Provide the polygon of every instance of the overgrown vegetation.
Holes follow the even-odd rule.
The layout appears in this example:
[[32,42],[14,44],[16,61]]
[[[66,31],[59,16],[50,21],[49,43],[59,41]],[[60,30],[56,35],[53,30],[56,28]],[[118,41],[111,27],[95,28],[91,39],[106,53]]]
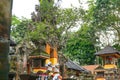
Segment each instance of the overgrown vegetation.
[[[36,12],[33,12],[31,17],[32,19],[31,20],[25,19],[19,20],[17,17],[13,16],[13,27],[11,33],[12,33],[12,37],[17,41],[19,45],[22,44],[26,44],[27,50],[26,48],[27,52],[29,49],[29,54],[33,51],[40,48],[40,47],[45,45],[45,43],[49,43],[53,47],[57,47],[58,51],[60,51],[64,54],[69,58],[77,62],[82,65],[90,64],[94,64],[95,62],[95,58],[94,53],[100,50],[101,47],[104,47],[108,45],[115,46],[118,50],[120,46],[119,42],[120,40],[120,19],[119,15],[120,11],[120,2],[117,0],[88,0],[89,8],[88,10],[85,10],[81,7],[78,8],[60,9],[59,6],[55,6],[53,0],[40,0],[40,5],[36,5]],[[80,28],[76,31],[71,31],[77,26]],[[27,54],[26,51],[24,51],[24,54]]]

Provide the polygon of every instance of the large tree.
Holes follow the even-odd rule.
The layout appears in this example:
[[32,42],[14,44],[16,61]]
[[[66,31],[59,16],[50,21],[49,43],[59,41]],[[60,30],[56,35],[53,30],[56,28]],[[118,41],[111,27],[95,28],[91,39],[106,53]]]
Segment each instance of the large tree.
[[[52,46],[54,43],[54,47],[55,45],[59,48],[63,45],[64,45],[66,37],[67,38],[68,34],[67,34],[70,31],[70,29],[76,26],[77,22],[78,21],[79,21],[84,13],[84,11],[80,8],[74,8],[64,9],[60,9],[59,6],[55,5],[58,3],[55,4],[53,0],[40,0],[40,5],[36,5],[35,10],[35,12],[32,12],[31,15],[32,21],[26,20],[27,21],[23,20],[18,21],[14,15],[13,18],[13,25],[14,27],[12,29],[12,34],[13,36],[18,38],[20,37],[22,38],[27,36],[29,39],[30,40],[37,43],[38,41],[38,43],[43,41],[50,43]],[[16,24],[14,24],[14,22],[17,23],[17,27]],[[66,36],[62,36],[65,34],[66,34]]]
[[91,30],[89,26],[88,28],[88,26],[84,24],[82,27],[81,25],[81,27],[77,32],[73,32],[71,35],[71,36],[68,40],[66,47],[64,50],[65,51],[65,55],[67,55],[67,57],[68,57],[74,61],[78,62],[80,65],[85,65],[94,64],[95,62],[94,63],[95,59],[95,54],[94,56],[95,50],[95,46],[92,40],[93,38],[91,34],[92,28]]
[[[120,19],[120,15],[119,17],[120,9],[120,5],[119,7],[120,3],[119,0],[96,0],[94,4],[93,15],[93,21],[92,23],[95,30],[96,28],[96,32],[100,34],[100,35],[104,35],[102,34],[106,35],[101,38],[105,38],[105,36],[107,40],[105,40],[102,42],[106,41],[107,44],[106,45],[110,44],[111,46],[115,41],[115,43],[119,41],[120,41],[120,35],[119,37],[120,33],[120,27],[119,29],[120,25],[120,21],[119,23]],[[111,43],[111,38],[115,39],[114,40],[112,43],[111,45]],[[112,33],[114,36],[108,35]]]
[[[32,25],[31,23],[32,30],[30,30],[30,35],[31,35],[30,37],[33,42],[40,42],[42,40],[51,44],[51,46],[58,48],[59,51],[62,47],[63,47],[65,43],[67,38],[68,38],[68,32],[69,32],[71,28],[75,27],[77,23],[77,21],[80,21],[82,16],[84,13],[84,12],[81,8],[77,9],[77,8],[64,9],[60,9],[59,6],[56,6],[53,1],[54,0],[48,1],[50,0],[41,0],[39,5],[36,6],[36,10],[37,14],[36,15],[34,11],[32,14],[32,19],[34,23]],[[66,36],[63,36],[64,35]]]
[[[45,43],[49,43],[52,47],[55,47],[59,50],[57,51],[61,51],[65,45],[66,42],[69,36],[69,31],[70,33],[71,28],[75,27],[77,23],[77,21],[81,20],[83,13],[84,15],[84,10],[80,8],[74,8],[64,9],[60,9],[59,6],[55,5],[53,1],[51,0],[41,0],[40,3],[40,5],[36,5],[35,10],[35,12],[32,12],[31,15],[32,22],[31,20],[19,20],[17,17],[13,16],[12,36],[16,39],[19,44],[17,45],[17,49],[16,49],[19,54],[20,52],[21,58],[22,58],[25,53],[26,56],[26,54],[28,55],[38,49],[41,51],[40,49],[44,47],[42,46],[45,46]],[[19,50],[21,51],[18,51]]]

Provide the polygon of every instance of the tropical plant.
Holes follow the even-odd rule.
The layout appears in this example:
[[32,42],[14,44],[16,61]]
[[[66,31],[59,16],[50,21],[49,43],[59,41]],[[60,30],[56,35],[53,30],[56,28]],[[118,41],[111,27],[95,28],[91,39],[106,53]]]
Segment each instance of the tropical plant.
[[43,40],[46,42],[50,43],[52,45],[50,46],[57,47],[59,51],[64,45],[69,35],[68,33],[70,30],[72,28],[76,26],[77,22],[81,20],[83,13],[84,15],[84,10],[80,9],[82,8],[76,9],[78,8],[62,9],[58,8],[60,7],[54,6],[53,1],[52,1],[45,0],[40,2],[40,6],[36,6],[36,10],[37,14],[36,15],[34,11],[32,14],[32,19],[34,23],[35,21],[34,27],[35,25],[35,29],[31,31],[30,30],[30,35],[32,35],[31,38],[32,41],[36,41],[37,42]]
[[94,56],[95,50],[95,46],[93,42],[92,43],[92,38],[93,38],[90,33],[91,32],[90,28],[84,25],[84,26],[81,27],[77,32],[73,33],[70,39],[68,40],[66,48],[64,49],[67,56],[74,61],[78,62],[80,65],[92,64],[96,63],[94,62],[95,60],[95,54]]
[[12,38],[17,42],[15,43],[19,43],[24,39],[28,37],[27,33],[28,35],[28,26],[31,21],[31,20],[24,18],[20,19],[14,15],[12,17],[12,21],[11,32]]
[[[105,38],[105,36],[107,40],[106,41],[104,44],[107,42],[106,46],[107,45],[110,45],[115,44],[113,43],[120,40],[119,35],[120,34],[119,23],[120,18],[119,15],[120,10],[120,6],[117,6],[120,4],[118,0],[113,0],[115,1],[111,0],[96,0],[95,3],[93,11],[93,21],[92,23],[95,28],[96,28],[96,32],[100,33],[101,36],[102,34],[106,35],[101,38]],[[112,37],[113,41],[111,41],[111,39]],[[103,43],[105,41],[104,39]],[[113,36],[110,35],[112,34]]]

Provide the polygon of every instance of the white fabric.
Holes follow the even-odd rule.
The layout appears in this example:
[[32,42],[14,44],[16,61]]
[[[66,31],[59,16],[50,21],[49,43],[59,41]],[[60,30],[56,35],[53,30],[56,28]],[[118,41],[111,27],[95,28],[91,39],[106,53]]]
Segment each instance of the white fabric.
[[48,67],[48,69],[46,70],[52,71],[52,67]]
[[55,72],[59,72],[59,69],[55,67],[53,71]]
[[53,80],[59,80],[59,78],[57,78],[61,75],[59,74],[55,74],[53,78]]

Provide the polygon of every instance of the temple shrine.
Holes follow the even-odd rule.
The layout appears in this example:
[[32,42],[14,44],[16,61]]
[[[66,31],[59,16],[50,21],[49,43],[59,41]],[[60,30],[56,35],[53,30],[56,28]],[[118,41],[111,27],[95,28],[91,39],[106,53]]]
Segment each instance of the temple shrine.
[[96,53],[95,54],[98,58],[99,56],[99,60],[102,60],[102,65],[95,69],[95,80],[119,80],[120,78],[120,72],[118,71],[120,71],[118,67],[118,60],[120,57],[120,52],[112,47],[110,46],[108,46],[103,49]]

